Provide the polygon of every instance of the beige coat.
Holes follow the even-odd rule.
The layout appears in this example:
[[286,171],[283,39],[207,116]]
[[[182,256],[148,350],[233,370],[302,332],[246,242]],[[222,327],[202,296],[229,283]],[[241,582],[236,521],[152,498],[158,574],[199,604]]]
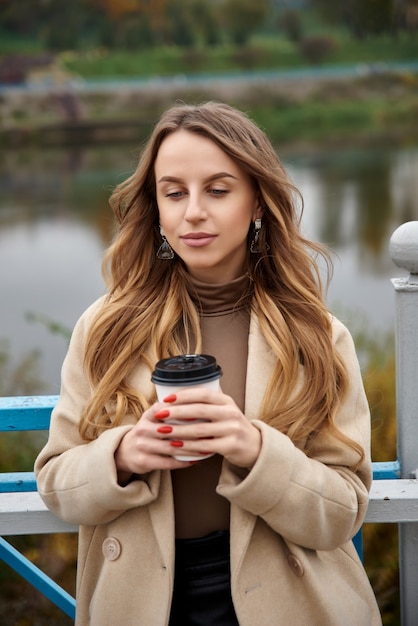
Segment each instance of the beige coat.
[[[309,458],[284,435],[256,418],[273,363],[273,358],[253,316],[250,329],[246,395],[246,415],[262,433],[262,449],[255,466],[244,478],[225,460],[216,490],[231,503],[231,580],[232,596],[240,626],[379,626],[381,620],[368,579],[350,539],[360,527],[366,512],[371,475],[369,452],[370,418],[352,338],[340,322],[333,320],[334,341],[349,369],[350,390],[338,413],[337,424],[342,431],[361,444],[367,457],[357,475],[348,468],[354,459],[350,448],[317,438],[313,458]],[[77,433],[80,414],[91,392],[83,371],[83,349],[86,331],[96,304],[85,313],[77,324],[63,368],[61,397],[52,417],[49,440],[35,463],[39,491],[47,506],[62,519],[80,524],[76,626],[165,626],[168,622],[173,585],[174,549],[174,516],[170,471],[154,471],[122,488],[117,484],[114,453],[122,437],[132,426],[132,421],[106,432],[93,442],[85,443]],[[151,385],[149,372],[140,366],[134,375],[135,383],[146,389]]]

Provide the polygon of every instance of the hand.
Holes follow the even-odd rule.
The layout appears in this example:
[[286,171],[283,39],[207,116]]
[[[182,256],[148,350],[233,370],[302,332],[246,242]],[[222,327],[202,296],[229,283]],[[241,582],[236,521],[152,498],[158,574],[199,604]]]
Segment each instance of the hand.
[[[214,391],[199,387],[190,387],[181,390],[166,399],[163,405],[162,411],[157,411],[155,416],[161,424],[159,431],[160,436],[167,441],[177,454],[220,454],[232,463],[240,467],[251,468],[258,457],[261,446],[261,435],[258,429],[244,416],[231,397],[219,391]],[[180,424],[172,424],[171,420],[185,420]],[[203,423],[197,420],[208,420]],[[164,434],[164,425],[167,430]]]
[[176,448],[171,445],[166,432],[158,432],[161,428],[165,431],[163,420],[155,419],[155,415],[161,412],[168,405],[158,402],[145,411],[135,426],[124,435],[115,453],[115,461],[118,474],[118,483],[123,484],[128,483],[133,474],[144,474],[156,469],[166,469],[170,470],[184,468],[192,464],[174,459]]

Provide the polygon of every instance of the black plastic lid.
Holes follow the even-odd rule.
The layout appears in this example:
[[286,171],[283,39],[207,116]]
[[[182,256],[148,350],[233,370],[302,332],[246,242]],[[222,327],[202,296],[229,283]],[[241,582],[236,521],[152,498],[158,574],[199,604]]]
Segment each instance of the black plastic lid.
[[221,367],[217,365],[215,357],[204,354],[186,354],[159,360],[151,377],[152,382],[159,384],[196,384],[217,379],[222,375]]

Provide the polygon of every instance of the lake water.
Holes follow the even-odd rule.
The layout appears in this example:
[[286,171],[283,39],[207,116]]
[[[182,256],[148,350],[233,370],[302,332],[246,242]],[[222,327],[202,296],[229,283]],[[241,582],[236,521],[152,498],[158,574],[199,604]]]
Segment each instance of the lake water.
[[[44,382],[43,393],[59,393],[60,368],[67,348],[67,340],[59,334],[52,334],[42,322],[28,320],[28,315],[43,316],[70,329],[84,309],[105,290],[100,269],[102,254],[112,235],[113,221],[107,201],[111,188],[131,172],[136,159],[136,148],[125,144],[110,147],[32,151],[4,151],[0,156],[0,282],[1,306],[0,342],[9,344],[11,370],[15,368],[31,350],[40,350],[39,375]],[[311,238],[329,244],[336,253],[334,278],[328,296],[329,307],[352,329],[357,328],[359,319],[371,333],[390,331],[394,324],[394,294],[390,278],[406,274],[394,265],[389,256],[388,245],[391,234],[401,223],[418,219],[418,144],[404,147],[350,148],[286,148],[281,157],[293,180],[304,196],[305,207],[302,225],[304,233]]]

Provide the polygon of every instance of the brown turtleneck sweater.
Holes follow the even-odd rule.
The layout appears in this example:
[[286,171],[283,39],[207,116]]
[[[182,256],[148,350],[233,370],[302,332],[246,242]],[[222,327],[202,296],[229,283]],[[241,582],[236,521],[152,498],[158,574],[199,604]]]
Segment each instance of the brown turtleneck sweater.
[[[240,409],[244,412],[246,374],[251,293],[249,276],[243,276],[230,282],[216,285],[201,282],[191,278],[189,292],[199,311],[202,335],[202,352],[215,356],[223,371],[221,382],[222,391],[232,397]],[[229,529],[230,504],[226,499],[216,493],[216,489],[223,459],[219,454],[187,468],[172,471],[173,490],[176,522],[176,537],[181,538],[201,537],[217,530]]]

